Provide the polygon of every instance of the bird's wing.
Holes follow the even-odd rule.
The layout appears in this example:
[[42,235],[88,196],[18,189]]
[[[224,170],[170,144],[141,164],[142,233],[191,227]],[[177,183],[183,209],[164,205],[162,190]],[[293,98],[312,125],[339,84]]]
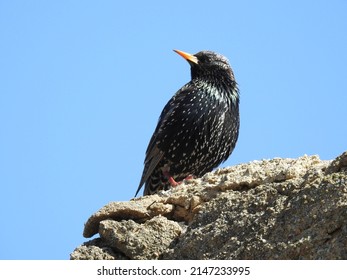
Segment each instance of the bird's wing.
[[159,150],[155,145],[154,148],[149,152],[151,153],[146,155],[145,165],[141,179],[137,190],[135,196],[136,197],[142,186],[148,179],[162,158],[164,154],[163,152]]
[[140,190],[142,186],[148,179],[164,155],[164,151],[159,149],[157,145],[159,139],[161,140],[161,144],[164,144],[164,148],[166,146],[164,142],[172,141],[172,137],[168,137],[164,140],[162,136],[167,131],[163,131],[163,124],[167,123],[174,115],[173,112],[178,108],[180,103],[184,98],[186,94],[190,90],[189,87],[184,87],[176,93],[167,103],[162,111],[160,116],[155,130],[152,136],[146,151],[146,155],[144,163],[144,168],[140,182],[137,190],[135,196],[137,195]]

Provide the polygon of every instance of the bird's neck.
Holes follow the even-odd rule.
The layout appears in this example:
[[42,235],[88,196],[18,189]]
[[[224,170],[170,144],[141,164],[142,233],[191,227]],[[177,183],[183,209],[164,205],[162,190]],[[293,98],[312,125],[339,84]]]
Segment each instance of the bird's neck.
[[193,83],[202,89],[204,89],[203,91],[213,95],[214,99],[219,101],[228,102],[229,106],[238,108],[239,104],[239,92],[236,81],[230,77],[226,77],[220,76],[218,78],[213,76],[209,77],[203,76],[205,77],[194,77],[192,80]]

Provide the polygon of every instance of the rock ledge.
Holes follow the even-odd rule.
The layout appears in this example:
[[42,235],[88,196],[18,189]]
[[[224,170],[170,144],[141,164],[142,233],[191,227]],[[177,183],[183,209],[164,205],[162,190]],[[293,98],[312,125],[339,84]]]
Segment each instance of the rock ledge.
[[317,156],[304,156],[297,159],[283,159],[279,158],[257,161],[217,170],[207,174],[201,178],[187,181],[178,187],[160,194],[133,199],[127,202],[111,202],[90,217],[86,223],[83,236],[89,238],[96,234],[100,236],[81,245],[72,252],[70,258],[79,260],[90,259],[347,259],[347,151],[332,161],[323,161]]

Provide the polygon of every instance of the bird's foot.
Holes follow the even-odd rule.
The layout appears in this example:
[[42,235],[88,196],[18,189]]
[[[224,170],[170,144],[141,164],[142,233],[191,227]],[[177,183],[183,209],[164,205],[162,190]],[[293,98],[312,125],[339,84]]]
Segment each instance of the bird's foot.
[[196,178],[194,175],[189,175],[182,181],[189,180]]
[[168,171],[163,171],[163,175],[167,178],[171,186],[174,187],[178,186],[181,182],[176,182],[174,178],[170,175]]
[[163,172],[163,174],[168,180],[171,186],[172,187],[176,187],[181,184],[186,180],[190,180],[195,178],[195,176],[191,175],[187,176],[186,178],[181,181],[177,182],[175,180],[169,173],[169,172],[165,171],[167,172]]
[[169,182],[172,187],[176,187],[182,183],[181,181],[178,182],[177,183],[171,175],[168,179]]

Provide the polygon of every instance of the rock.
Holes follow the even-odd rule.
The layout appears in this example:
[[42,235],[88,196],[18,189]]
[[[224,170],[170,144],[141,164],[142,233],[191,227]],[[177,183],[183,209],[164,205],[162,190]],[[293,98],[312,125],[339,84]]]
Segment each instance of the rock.
[[76,249],[71,255],[71,259],[293,259],[347,259],[347,151],[332,161],[323,161],[317,156],[304,156],[297,159],[283,159],[279,158],[257,161],[217,170],[197,179],[186,181],[178,187],[156,195],[142,197],[126,202],[112,202],[90,217],[85,226],[84,237],[91,237],[99,232],[100,237],[85,243]]
[[103,240],[106,240],[110,247],[114,247],[124,253],[128,257],[132,259],[156,259],[168,248],[172,241],[180,235],[182,230],[178,223],[170,220],[162,216],[156,216],[142,224],[138,224],[132,220],[128,220],[119,222],[112,220],[107,220],[100,222],[100,235]]
[[119,220],[126,220],[130,219],[138,221],[144,221],[158,215],[162,215],[167,214],[172,212],[172,205],[160,203],[161,199],[158,195],[153,195],[151,196],[147,196],[140,199],[134,200],[127,202],[112,202],[108,204],[102,208],[96,213],[89,218],[85,225],[83,236],[87,238],[92,236],[98,233],[99,227],[100,222],[107,219]]
[[121,252],[113,251],[104,241],[99,238],[97,238],[87,242],[80,246],[71,253],[70,258],[73,260],[109,260],[122,259],[124,260],[129,259],[124,256]]

